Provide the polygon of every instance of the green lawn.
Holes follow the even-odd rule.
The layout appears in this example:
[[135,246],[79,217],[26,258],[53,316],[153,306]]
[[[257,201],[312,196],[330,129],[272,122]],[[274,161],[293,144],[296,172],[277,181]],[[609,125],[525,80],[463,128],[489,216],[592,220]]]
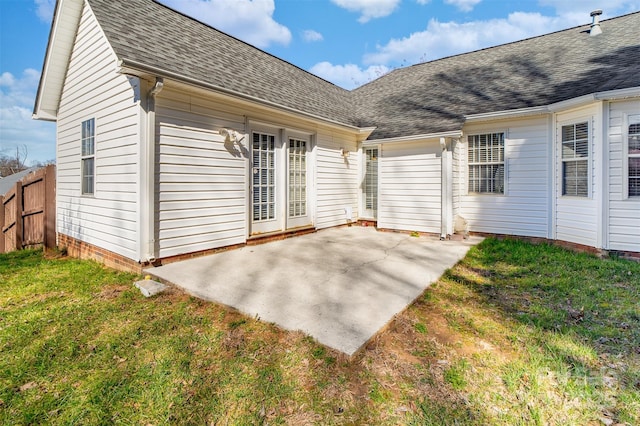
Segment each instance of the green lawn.
[[640,424],[640,264],[621,260],[602,260],[550,246],[489,239],[475,248],[382,332],[359,356],[351,360],[299,333],[287,332],[239,314],[227,308],[192,298],[176,290],[146,300],[132,284],[138,277],[108,270],[95,263],[64,258],[47,258],[35,250],[0,256],[0,424],[291,424],[458,424],[576,424]]

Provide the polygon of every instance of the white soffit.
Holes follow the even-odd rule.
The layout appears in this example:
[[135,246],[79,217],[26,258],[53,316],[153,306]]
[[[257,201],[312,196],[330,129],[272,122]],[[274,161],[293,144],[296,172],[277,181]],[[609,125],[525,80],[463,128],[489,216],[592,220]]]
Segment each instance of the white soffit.
[[55,121],[57,117],[57,111],[59,104],[66,73],[83,8],[83,0],[60,0],[57,5],[53,20],[41,76],[33,114],[34,119]]

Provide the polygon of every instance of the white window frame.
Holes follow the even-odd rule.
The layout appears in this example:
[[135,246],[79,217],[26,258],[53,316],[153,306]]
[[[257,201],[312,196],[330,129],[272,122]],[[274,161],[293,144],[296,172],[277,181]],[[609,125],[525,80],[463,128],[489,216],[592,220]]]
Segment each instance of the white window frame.
[[[508,134],[506,130],[501,130],[499,131],[483,131],[474,133],[467,135],[466,142],[467,149],[466,152],[466,173],[467,177],[466,182],[468,195],[495,196],[506,196],[508,192],[507,190],[508,174],[507,144]],[[472,191],[471,178],[471,170],[472,166],[481,166],[484,165],[502,165],[503,171],[502,192],[478,191]],[[491,135],[502,135],[502,161],[489,161],[473,162],[469,160],[469,154],[472,148],[470,138]]]
[[[565,198],[590,199],[592,192],[592,176],[593,172],[592,167],[592,124],[590,119],[581,119],[560,123],[559,124],[559,149],[560,171],[560,180],[559,178],[560,192],[561,196]],[[576,157],[575,155],[571,158],[564,158],[563,153],[563,127],[574,126],[585,123],[587,128],[587,157]],[[582,161],[586,162],[587,168],[586,174],[587,182],[587,191],[586,195],[569,194],[565,194],[565,185],[564,164],[571,162],[577,163]],[[573,140],[574,144],[576,140],[575,135]]]
[[632,124],[640,123],[640,114],[625,114],[623,123],[624,127],[623,136],[624,139],[623,144],[623,153],[624,151],[623,160],[623,190],[624,198],[636,200],[639,199],[640,195],[631,195],[629,182],[631,177],[630,175],[629,164],[631,158],[640,158],[640,154],[631,154],[629,151],[629,139],[630,135],[629,131]]
[[[81,194],[87,196],[93,196],[95,193],[96,179],[95,168],[95,135],[96,131],[95,118],[91,118],[81,122],[81,145],[80,178]],[[85,186],[85,180],[87,177],[91,177],[91,187]],[[89,162],[91,165],[90,174],[87,166]]]

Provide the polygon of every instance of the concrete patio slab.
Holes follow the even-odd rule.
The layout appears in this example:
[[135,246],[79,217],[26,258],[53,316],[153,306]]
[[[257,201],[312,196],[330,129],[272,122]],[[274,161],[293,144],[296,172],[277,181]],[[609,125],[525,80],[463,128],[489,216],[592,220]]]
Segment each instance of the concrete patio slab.
[[246,314],[291,330],[301,330],[326,345],[352,355],[399,312],[414,300],[433,282],[465,255],[469,248],[482,239],[476,238],[460,241],[441,241],[435,238],[415,237],[400,233],[378,232],[373,228],[361,227],[344,227],[322,230],[315,233],[255,246],[248,246],[238,249],[149,269],[147,272],[182,288],[194,296],[231,306]]

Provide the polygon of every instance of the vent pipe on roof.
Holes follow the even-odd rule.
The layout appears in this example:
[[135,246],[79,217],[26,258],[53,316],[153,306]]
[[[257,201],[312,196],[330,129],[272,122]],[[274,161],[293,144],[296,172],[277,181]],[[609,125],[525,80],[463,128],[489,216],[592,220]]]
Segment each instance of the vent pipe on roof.
[[594,36],[598,35],[602,33],[602,28],[601,30],[599,19],[600,15],[604,12],[600,9],[591,12],[590,15],[593,19],[591,26],[590,32],[590,36]]

